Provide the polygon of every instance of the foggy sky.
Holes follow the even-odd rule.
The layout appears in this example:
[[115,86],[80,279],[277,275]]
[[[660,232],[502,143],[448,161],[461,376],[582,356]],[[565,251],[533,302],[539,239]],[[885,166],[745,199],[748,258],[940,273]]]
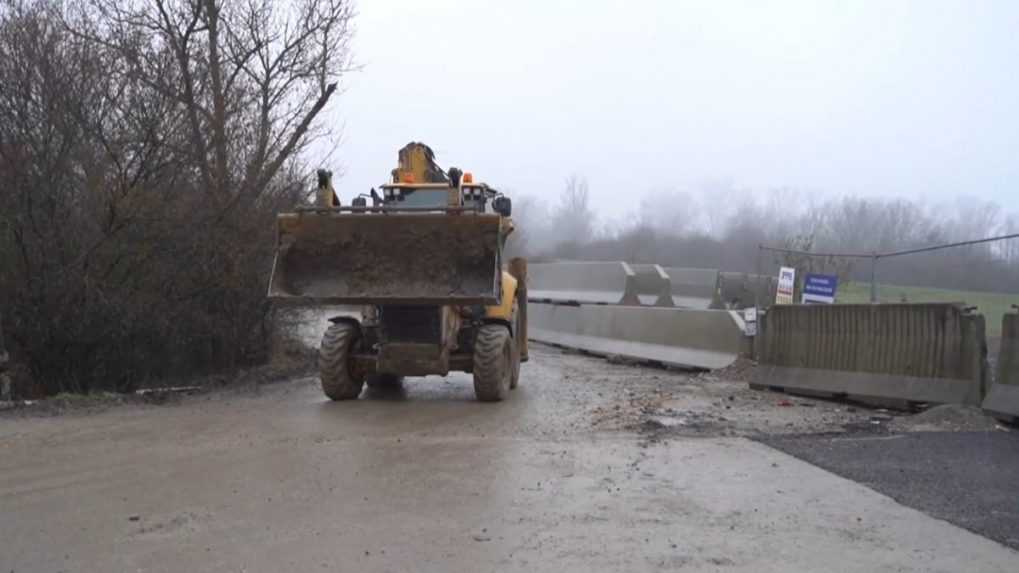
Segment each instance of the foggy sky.
[[756,2],[600,1],[359,0],[354,51],[363,70],[345,77],[345,93],[330,105],[329,121],[342,128],[342,141],[328,165],[346,172],[338,187],[345,199],[383,181],[395,163],[397,148],[414,139],[433,146],[442,167],[456,165],[501,188],[554,200],[568,174],[577,173],[588,179],[595,208],[611,217],[636,210],[640,197],[656,189],[697,188],[709,180],[757,190],[787,187],[827,194],[888,195],[944,201],[963,195],[998,201],[1009,211],[1019,211],[1019,2],[853,1]]

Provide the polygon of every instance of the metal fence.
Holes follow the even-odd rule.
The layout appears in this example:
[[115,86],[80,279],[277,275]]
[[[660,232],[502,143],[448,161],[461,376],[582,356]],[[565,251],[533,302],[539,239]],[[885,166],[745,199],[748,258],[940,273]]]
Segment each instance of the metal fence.
[[[760,245],[759,249],[761,253],[770,252],[807,257],[814,257],[832,260],[846,259],[869,260],[870,264],[870,302],[875,303],[879,302],[878,291],[878,263],[883,260],[949,249],[953,249],[983,244],[1002,242],[1014,239],[1019,239],[1019,233],[936,245],[918,248],[886,252],[856,253],[842,253],[818,252]],[[1014,286],[1019,290],[1019,285]]]

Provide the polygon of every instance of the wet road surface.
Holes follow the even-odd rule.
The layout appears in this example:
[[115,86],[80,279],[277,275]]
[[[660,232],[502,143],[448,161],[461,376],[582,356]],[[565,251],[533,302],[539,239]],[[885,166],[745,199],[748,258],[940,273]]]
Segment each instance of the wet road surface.
[[[172,406],[129,406],[89,415],[0,418],[0,571],[675,571],[1016,571],[1019,553],[744,436],[738,404],[756,412],[758,428],[781,430],[793,422],[770,423],[760,412],[788,416],[791,407],[751,401],[750,392],[677,373],[626,366],[537,345],[523,370],[521,388],[504,404],[475,403],[469,376],[407,381],[401,393],[365,396],[355,402],[329,403],[312,378],[194,397]],[[646,406],[641,397],[670,387],[664,403],[675,413],[700,408],[691,434],[658,439],[627,427],[627,411]],[[801,409],[821,423],[847,414],[812,406]]]

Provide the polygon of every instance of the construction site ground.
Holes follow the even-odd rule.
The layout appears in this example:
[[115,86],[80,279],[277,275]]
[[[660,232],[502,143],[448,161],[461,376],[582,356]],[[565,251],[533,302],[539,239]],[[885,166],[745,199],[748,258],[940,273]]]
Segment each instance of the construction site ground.
[[794,397],[747,388],[747,363],[711,373],[690,373],[604,359],[534,344],[518,390],[503,404],[476,403],[469,375],[407,380],[401,388],[367,393],[357,401],[333,403],[324,398],[314,376],[239,385],[155,404],[138,401],[106,407],[70,408],[55,417],[51,408],[10,408],[0,413],[0,571],[686,571],[1017,571],[1019,541],[1019,435],[966,408],[943,408],[912,416],[847,403]]

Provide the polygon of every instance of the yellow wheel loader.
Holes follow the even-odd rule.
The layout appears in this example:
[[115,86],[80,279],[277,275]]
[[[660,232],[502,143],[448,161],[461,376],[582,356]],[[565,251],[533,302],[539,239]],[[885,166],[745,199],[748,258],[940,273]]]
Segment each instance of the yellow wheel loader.
[[343,316],[333,318],[320,346],[319,365],[323,391],[331,400],[357,399],[365,384],[387,384],[406,376],[445,375],[452,371],[472,372],[476,397],[482,401],[502,401],[518,383],[520,363],[527,360],[526,261],[518,258],[503,264],[503,247],[513,228],[510,199],[486,184],[474,182],[472,175],[451,167],[446,173],[436,165],[431,148],[412,142],[399,151],[399,161],[390,182],[354,199],[349,206],[340,205],[331,184],[329,172],[320,172],[315,204],[277,215],[277,250],[268,293],[276,303],[361,305],[360,319]]

